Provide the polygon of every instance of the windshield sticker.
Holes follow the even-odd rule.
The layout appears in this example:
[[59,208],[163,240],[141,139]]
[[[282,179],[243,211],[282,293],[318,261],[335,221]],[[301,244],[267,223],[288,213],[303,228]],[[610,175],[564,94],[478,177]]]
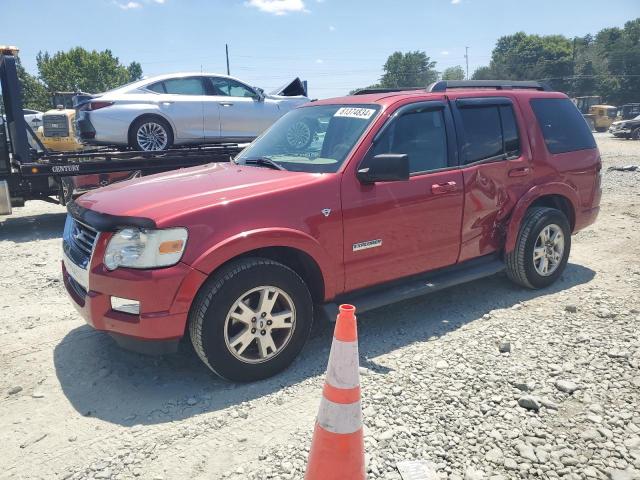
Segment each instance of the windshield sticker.
[[364,108],[346,107],[342,107],[335,113],[334,117],[342,117],[364,119],[368,119],[375,113],[375,109]]

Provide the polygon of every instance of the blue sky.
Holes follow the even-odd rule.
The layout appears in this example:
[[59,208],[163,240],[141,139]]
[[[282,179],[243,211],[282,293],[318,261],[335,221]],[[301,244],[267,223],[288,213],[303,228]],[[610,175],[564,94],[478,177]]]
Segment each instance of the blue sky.
[[499,36],[520,31],[543,34],[561,33],[569,37],[594,32],[609,26],[622,26],[626,21],[640,16],[640,0],[315,0],[0,0],[4,19],[0,42],[20,46],[22,61],[29,72],[36,73],[35,56],[40,49],[53,52],[79,46],[89,49],[111,49],[122,62],[139,61],[146,76],[183,70],[225,73],[224,43],[230,46],[231,74],[268,91],[296,76],[309,80],[310,96],[319,98],[341,95],[352,89],[376,83],[387,56],[395,51],[423,50],[437,62],[437,70],[464,64],[465,46],[469,46],[470,71],[488,63],[493,46]]

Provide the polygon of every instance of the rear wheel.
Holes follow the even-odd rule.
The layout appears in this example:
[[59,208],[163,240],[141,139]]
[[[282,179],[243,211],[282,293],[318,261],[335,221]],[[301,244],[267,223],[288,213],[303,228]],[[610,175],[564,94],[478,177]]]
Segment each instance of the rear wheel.
[[544,207],[535,207],[529,210],[522,223],[515,248],[512,252],[506,255],[507,274],[514,282],[529,288],[542,288],[554,283],[566,267],[571,247],[571,229],[567,218],[562,212],[556,209]]
[[596,131],[599,132],[605,132],[607,131],[607,127],[596,127]]
[[293,270],[282,264],[264,258],[246,258],[230,264],[217,273],[203,286],[196,299],[190,315],[189,324],[191,340],[198,355],[209,368],[222,377],[234,381],[252,381],[267,378],[285,369],[301,351],[309,335],[312,323],[313,311],[311,296],[305,283]]
[[133,123],[130,130],[129,146],[135,150],[146,151],[160,151],[165,150],[171,147],[174,141],[172,129],[166,120],[159,117],[142,117]]
[[635,140],[640,140],[640,127],[639,127],[632,131],[631,138]]

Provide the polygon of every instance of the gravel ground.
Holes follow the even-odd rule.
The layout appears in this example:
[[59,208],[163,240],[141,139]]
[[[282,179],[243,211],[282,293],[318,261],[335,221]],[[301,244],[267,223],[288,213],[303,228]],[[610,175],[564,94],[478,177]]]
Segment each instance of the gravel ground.
[[[359,328],[368,479],[400,479],[396,463],[405,459],[428,460],[442,479],[566,478],[622,480],[640,478],[640,188],[640,171],[606,171],[602,211],[597,224],[575,236],[570,264],[559,282],[547,290],[530,292],[512,285],[503,274],[359,316]],[[0,396],[0,478],[145,479],[296,479],[302,477],[331,341],[331,328],[319,328],[293,367],[275,378],[249,385],[229,385],[209,373],[189,351],[159,359],[121,351],[107,336],[86,327],[70,305],[59,278],[60,239],[65,213],[61,207],[33,202],[0,223]],[[640,143],[596,135],[606,167],[640,164]]]

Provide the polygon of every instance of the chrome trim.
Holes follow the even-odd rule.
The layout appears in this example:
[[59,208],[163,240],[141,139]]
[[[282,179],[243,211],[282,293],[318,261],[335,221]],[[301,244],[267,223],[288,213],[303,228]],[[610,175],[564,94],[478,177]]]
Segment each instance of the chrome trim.
[[85,269],[75,264],[67,255],[63,249],[63,262],[66,270],[69,275],[80,285],[87,291],[89,290],[88,286],[89,282],[89,276],[88,269]]

